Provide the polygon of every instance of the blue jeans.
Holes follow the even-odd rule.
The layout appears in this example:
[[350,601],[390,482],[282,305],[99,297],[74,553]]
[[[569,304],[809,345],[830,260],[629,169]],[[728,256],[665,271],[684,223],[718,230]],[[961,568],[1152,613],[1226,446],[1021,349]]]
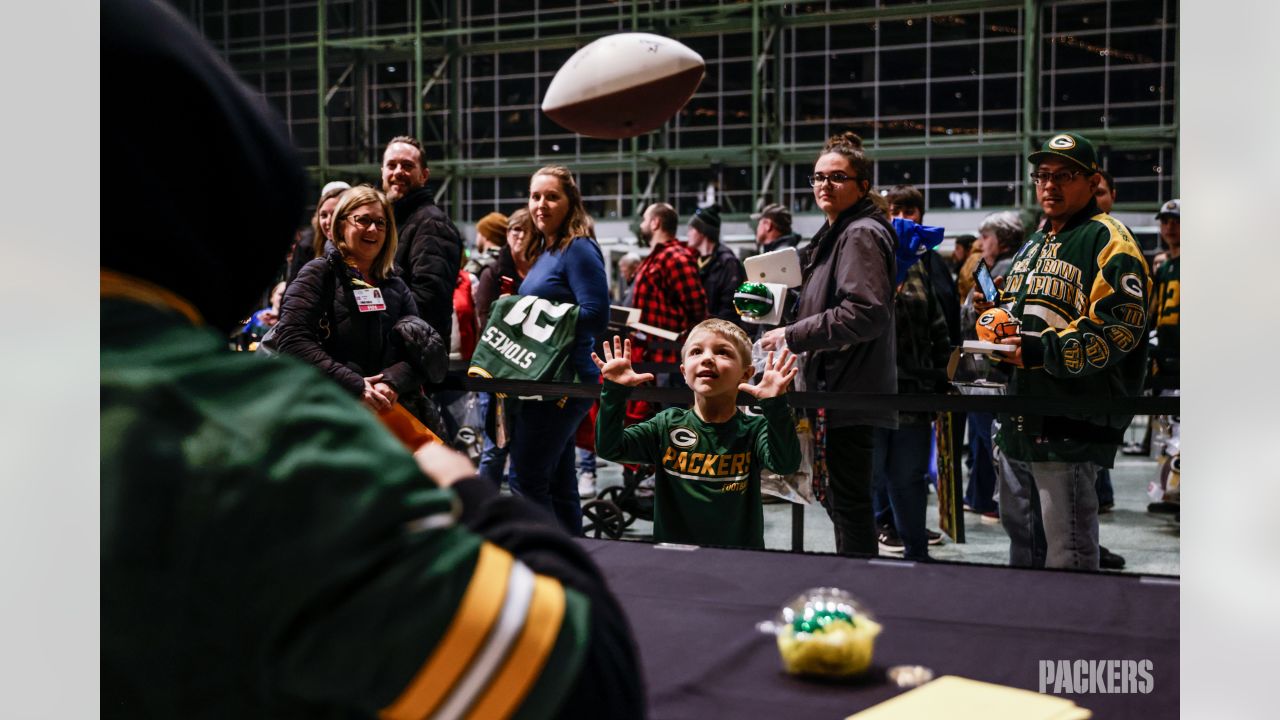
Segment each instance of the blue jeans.
[[[495,487],[500,487],[507,475],[505,471],[508,457],[509,447],[500,448],[495,445],[493,439],[485,432],[484,441],[477,472],[478,476],[492,482]],[[478,399],[481,414],[486,418],[486,425],[490,406],[495,402],[491,393],[480,393]]]
[[508,483],[514,494],[521,495],[550,512],[564,529],[572,535],[582,535],[582,515],[575,470],[574,433],[591,408],[592,400],[582,398],[569,398],[562,409],[555,401],[523,401],[515,423],[509,448],[512,470]]
[[[928,549],[925,521],[928,499],[927,485],[922,480],[929,464],[932,429],[928,425],[921,427],[903,427],[896,430],[874,428],[873,473],[873,505],[882,491],[888,502],[888,513],[882,517],[887,521],[891,515],[893,525],[904,544],[904,557],[908,559],[928,560]],[[879,521],[885,507],[875,510]]]
[[578,448],[577,452],[578,458],[578,468],[580,472],[595,474],[597,469],[597,457],[595,453],[586,449]]
[[1095,486],[1098,497],[1099,505],[1114,505],[1114,490],[1109,469],[1103,468],[1098,471]]
[[1017,567],[1039,567],[1099,570],[1099,550],[1098,497],[1094,486],[1099,466],[1090,462],[1025,462],[1009,458],[996,446],[994,454],[999,482],[999,509],[1002,525],[1010,538],[1010,565]]
[[978,513],[994,512],[997,508],[994,499],[996,488],[996,475],[992,453],[993,449],[992,430],[993,415],[989,413],[970,412],[967,419],[969,434],[969,452],[971,460],[970,474],[964,498],[964,503]]

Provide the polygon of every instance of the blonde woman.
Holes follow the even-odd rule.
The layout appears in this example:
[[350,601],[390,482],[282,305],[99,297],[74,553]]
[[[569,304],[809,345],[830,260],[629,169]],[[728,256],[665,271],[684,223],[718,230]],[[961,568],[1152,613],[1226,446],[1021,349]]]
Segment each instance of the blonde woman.
[[[364,185],[345,191],[334,210],[332,224],[335,250],[306,264],[286,290],[276,335],[276,348],[312,364],[376,412],[386,410],[402,396],[418,393],[426,374],[422,356],[445,351],[440,340],[419,317],[415,302],[405,283],[391,273],[398,239],[392,209],[382,192]],[[406,337],[415,336],[422,341],[412,344]],[[429,337],[433,337],[437,347],[429,347]],[[406,333],[405,326],[415,327],[414,333]]]

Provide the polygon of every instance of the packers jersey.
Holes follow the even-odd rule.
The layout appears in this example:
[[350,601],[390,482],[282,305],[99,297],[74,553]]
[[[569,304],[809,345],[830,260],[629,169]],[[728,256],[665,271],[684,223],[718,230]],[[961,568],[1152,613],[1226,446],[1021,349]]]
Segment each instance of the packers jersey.
[[1151,314],[1156,332],[1157,345],[1152,354],[1156,358],[1158,378],[1176,383],[1179,374],[1180,286],[1180,256],[1168,259],[1155,273],[1155,290],[1152,296]]
[[778,474],[794,473],[800,464],[800,449],[793,413],[782,396],[761,401],[762,416],[749,416],[739,411],[729,422],[714,424],[702,421],[692,409],[668,408],[649,420],[623,428],[625,404],[632,388],[604,381],[596,430],[596,452],[603,459],[656,465],[654,520],[654,536],[657,541],[754,548],[763,548],[763,511],[760,486],[761,468],[766,467]]
[[572,382],[576,379],[570,356],[575,343],[576,326],[579,307],[570,303],[555,302],[530,295],[511,295],[496,300],[491,307],[488,323],[481,335],[469,367],[468,376],[479,377],[552,382]]

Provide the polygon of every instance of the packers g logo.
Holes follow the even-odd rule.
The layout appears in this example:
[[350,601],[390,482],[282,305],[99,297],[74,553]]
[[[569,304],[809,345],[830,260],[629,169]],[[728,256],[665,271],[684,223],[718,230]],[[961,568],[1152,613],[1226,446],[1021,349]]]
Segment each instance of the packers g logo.
[[1137,343],[1137,339],[1133,332],[1126,328],[1115,325],[1111,325],[1104,328],[1104,332],[1109,340],[1119,348],[1122,352],[1127,352],[1133,349]]
[[672,444],[676,447],[684,449],[690,448],[696,445],[699,439],[697,433],[689,428],[682,427],[678,427],[671,430],[669,434],[669,438]]
[[1135,274],[1131,273],[1127,273],[1121,276],[1120,281],[1121,288],[1125,293],[1137,298],[1142,298],[1143,294],[1143,284],[1140,278]]
[[1097,367],[1104,367],[1109,359],[1109,350],[1104,340],[1095,334],[1089,333],[1085,333],[1085,353],[1089,363]]
[[978,321],[980,325],[986,326],[990,326],[995,320],[995,314],[983,314]]
[[1129,303],[1117,306],[1113,311],[1114,316],[1121,322],[1132,327],[1141,328],[1145,328],[1145,311],[1140,305]]
[[1084,361],[1082,348],[1079,340],[1073,338],[1064,343],[1062,350],[1064,365],[1068,371],[1074,374],[1080,372],[1084,366]]
[[1076,143],[1074,139],[1068,135],[1063,134],[1053,137],[1048,143],[1048,147],[1058,150],[1067,150],[1075,147]]

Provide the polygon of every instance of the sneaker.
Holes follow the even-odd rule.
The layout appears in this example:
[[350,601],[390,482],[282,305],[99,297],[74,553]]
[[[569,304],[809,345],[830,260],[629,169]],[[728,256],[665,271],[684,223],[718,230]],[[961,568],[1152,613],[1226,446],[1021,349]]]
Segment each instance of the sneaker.
[[1168,514],[1172,514],[1180,512],[1180,503],[1163,502],[1157,502],[1149,503],[1147,509],[1149,513]]
[[1098,510],[1099,514],[1107,514],[1112,512],[1114,507],[1114,503],[1106,503],[1100,505]]
[[1142,443],[1134,442],[1127,442],[1123,447],[1121,451],[1123,455],[1132,456],[1140,456],[1149,454],[1149,450],[1143,447]]
[[901,554],[905,552],[904,544],[895,531],[889,528],[879,528],[878,537],[879,548],[882,553],[897,554]]
[[1099,546],[1100,564],[1100,568],[1105,569],[1117,570],[1125,568],[1125,559],[1121,556],[1110,551],[1103,546]]
[[989,511],[981,514],[980,522],[984,524],[1000,524],[1000,517],[998,511]]
[[926,528],[927,542],[928,545],[941,545],[943,541],[943,534],[939,532]]
[[597,483],[596,474],[589,472],[583,472],[578,475],[578,490],[580,498],[583,499],[595,497],[597,493],[596,487]]

